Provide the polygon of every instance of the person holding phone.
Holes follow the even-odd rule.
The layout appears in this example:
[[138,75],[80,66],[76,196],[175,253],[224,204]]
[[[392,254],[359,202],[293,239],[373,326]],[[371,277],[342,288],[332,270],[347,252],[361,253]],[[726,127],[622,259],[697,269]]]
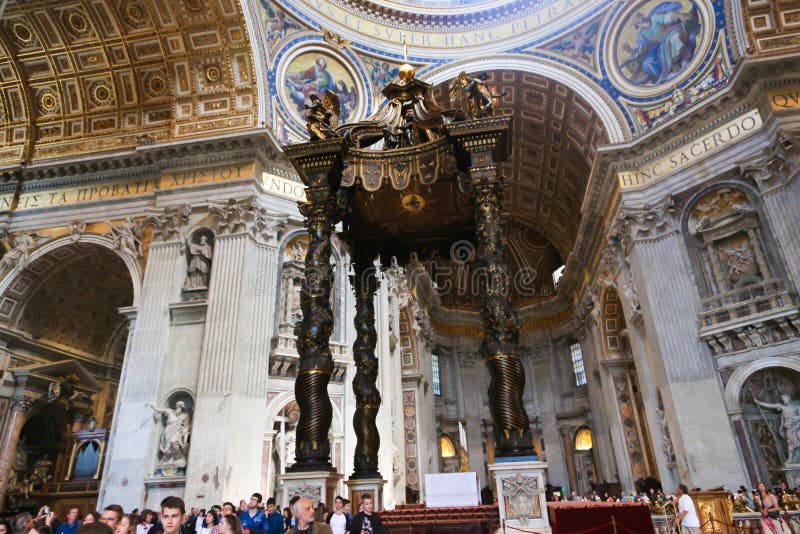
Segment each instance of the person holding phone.
[[351,522],[350,534],[387,534],[379,516],[373,513],[373,500],[372,495],[368,493],[364,493],[361,497],[360,512],[354,516]]

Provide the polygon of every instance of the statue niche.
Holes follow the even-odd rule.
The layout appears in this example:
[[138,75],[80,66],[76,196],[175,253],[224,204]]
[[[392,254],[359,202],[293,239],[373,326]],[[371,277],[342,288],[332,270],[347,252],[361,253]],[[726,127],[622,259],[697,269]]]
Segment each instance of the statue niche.
[[183,289],[183,300],[199,300],[207,297],[213,256],[214,238],[213,232],[207,229],[201,229],[194,232],[187,240],[186,246],[187,260],[187,271]]
[[156,470],[156,475],[168,477],[176,476],[185,474],[189,450],[193,404],[193,399],[188,393],[180,392],[170,396],[166,407],[162,408],[147,404],[153,411],[156,417],[163,423],[164,427],[159,441],[158,462]]

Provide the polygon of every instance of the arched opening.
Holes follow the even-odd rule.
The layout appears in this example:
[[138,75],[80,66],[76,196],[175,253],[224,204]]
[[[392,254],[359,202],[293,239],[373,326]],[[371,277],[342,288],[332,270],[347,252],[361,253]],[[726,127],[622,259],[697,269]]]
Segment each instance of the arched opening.
[[[502,173],[505,178],[504,207],[508,212],[505,256],[512,278],[508,294],[516,307],[522,309],[547,302],[556,296],[555,282],[551,274],[564,265],[575,245],[581,220],[581,205],[598,147],[607,142],[609,137],[604,122],[594,107],[572,88],[547,76],[515,70],[490,70],[483,72],[472,72],[469,76],[479,78],[493,94],[499,95],[494,105],[498,113],[511,114],[513,121],[514,149],[509,159],[502,164]],[[478,305],[478,278],[482,272],[473,265],[474,242],[459,247],[460,241],[450,249],[450,258],[437,259],[436,269],[430,269],[442,307],[450,309],[476,309]],[[448,107],[450,103],[448,82],[434,87],[434,97],[441,106]]]
[[800,441],[797,430],[800,420],[795,416],[800,399],[800,373],[795,370],[784,367],[769,367],[755,372],[747,378],[739,391],[739,403],[741,410],[741,419],[745,440],[743,447],[752,451],[753,468],[758,480],[764,481],[768,486],[775,485],[788,479],[784,469],[785,465],[797,462],[800,457]]
[[[135,290],[130,267],[116,252],[99,243],[65,241],[62,246],[52,243],[32,255],[32,260],[21,270],[2,282],[3,292],[0,298],[0,338],[5,344],[9,355],[7,379],[13,380],[16,397],[24,397],[28,403],[25,423],[19,431],[19,439],[14,441],[14,472],[6,491],[7,504],[33,506],[46,503],[58,511],[61,503],[77,497],[88,506],[95,506],[104,451],[114,412],[114,407],[128,336],[128,318],[120,312],[133,304]],[[6,425],[4,432],[13,433],[13,425]]]

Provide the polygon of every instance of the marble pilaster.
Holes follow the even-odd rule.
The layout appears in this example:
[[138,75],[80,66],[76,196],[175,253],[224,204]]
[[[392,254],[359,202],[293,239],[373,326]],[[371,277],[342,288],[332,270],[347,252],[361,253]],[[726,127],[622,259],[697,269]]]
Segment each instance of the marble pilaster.
[[573,444],[571,428],[561,426],[560,431],[562,439],[562,443],[567,471],[569,484],[569,491],[578,491],[578,482],[575,468],[573,450]]
[[[269,346],[272,335],[278,265],[278,255],[273,240],[253,237],[257,224],[258,207],[246,205],[246,222],[227,224],[220,227],[215,241],[214,260],[209,283],[209,298],[204,331],[192,434],[192,442],[187,469],[186,498],[192,502],[218,502],[231,495],[245,495],[261,489],[262,473],[260,468],[264,453],[264,434],[267,422],[263,416],[266,400]],[[216,432],[220,422],[224,420],[229,431]],[[243,432],[257,439],[242,439]]]
[[586,387],[590,404],[592,408],[592,425],[593,445],[592,452],[594,457],[597,481],[610,481],[615,480],[614,467],[616,463],[613,455],[614,447],[610,436],[608,408],[604,401],[604,395],[602,383],[600,376],[599,362],[602,353],[595,341],[594,328],[584,313],[580,314],[576,313],[577,320],[574,325],[575,333],[581,347],[587,381]]
[[[682,465],[681,480],[691,486],[712,487],[724,484],[729,487],[737,487],[745,478],[708,348],[698,338],[696,305],[698,297],[690,275],[691,271],[685,244],[675,227],[672,201],[668,198],[658,204],[625,212],[632,244],[629,257],[634,282],[640,291],[645,332],[664,367],[666,383],[662,390],[666,416],[671,428],[680,429],[672,436]],[[699,440],[700,434],[711,438]]]
[[183,279],[182,244],[177,241],[150,243],[142,290],[141,299],[137,306],[136,319],[123,367],[107,455],[98,502],[98,509],[112,503],[121,504],[125,510],[142,506],[145,495],[144,479],[154,470],[159,430],[153,422],[153,411],[145,405],[157,403],[160,384],[161,369],[166,356],[169,332],[169,303],[178,300]]
[[481,419],[484,395],[469,394],[470,391],[480,391],[481,378],[480,373],[485,371],[478,368],[479,354],[475,351],[464,350],[462,354],[458,354],[459,366],[461,370],[462,388],[467,394],[463,396],[463,414],[465,421],[465,430],[467,441],[466,446],[469,457],[469,464],[468,469],[461,469],[476,472],[479,480],[479,488],[484,486],[489,482],[485,480],[485,459],[483,451]]
[[754,179],[762,193],[762,199],[769,223],[783,255],[783,262],[795,287],[800,287],[800,264],[797,260],[800,256],[800,234],[796,231],[800,224],[800,212],[797,208],[797,200],[800,196],[800,180],[796,179],[800,171],[796,154],[785,148],[780,137],[761,154],[746,162],[739,163],[743,172]]

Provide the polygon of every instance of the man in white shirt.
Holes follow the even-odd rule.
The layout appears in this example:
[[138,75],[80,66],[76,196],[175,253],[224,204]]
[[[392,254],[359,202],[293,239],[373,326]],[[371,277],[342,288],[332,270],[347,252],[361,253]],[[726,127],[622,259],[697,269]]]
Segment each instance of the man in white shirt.
[[331,527],[334,534],[346,534],[350,529],[350,519],[346,514],[344,510],[344,504],[342,496],[336,496],[334,503],[334,511],[327,516],[326,521]]
[[694,504],[689,494],[687,486],[683,484],[679,484],[675,494],[678,496],[678,514],[674,521],[676,528],[680,523],[680,531],[684,534],[701,534],[700,523]]

